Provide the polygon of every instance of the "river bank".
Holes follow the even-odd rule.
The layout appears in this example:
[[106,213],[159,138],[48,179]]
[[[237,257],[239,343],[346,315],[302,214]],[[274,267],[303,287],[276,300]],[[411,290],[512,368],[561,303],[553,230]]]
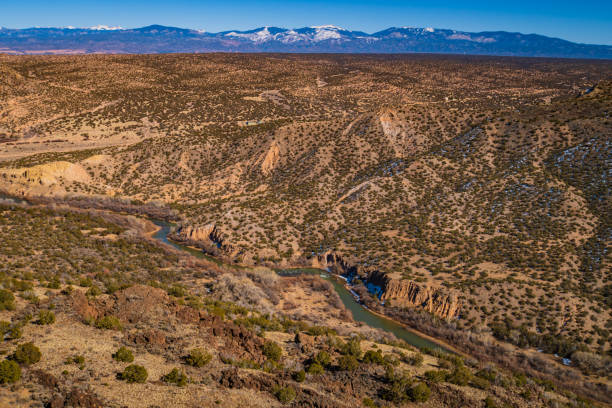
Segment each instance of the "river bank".
[[[316,268],[299,266],[292,266],[284,268],[271,268],[281,276],[293,276],[301,274],[310,274],[317,275],[331,283],[344,305],[351,313],[356,322],[394,334],[398,338],[418,348],[425,348],[438,349],[453,353],[462,354],[452,346],[440,340],[427,335],[398,322],[368,308],[359,301],[346,280],[342,281],[339,277],[325,270]],[[197,257],[206,259],[218,265],[235,269],[248,269],[250,266],[228,263],[204,253],[201,249],[180,244],[169,239],[168,235],[172,226],[170,222],[147,217],[139,217],[148,224],[142,232],[145,236]],[[0,194],[0,198],[10,199],[18,204],[35,205],[47,205],[48,203],[31,202],[25,197],[14,197],[8,194]],[[102,211],[118,215],[137,217],[133,214],[95,208],[94,211]],[[84,208],[76,207],[80,210]]]

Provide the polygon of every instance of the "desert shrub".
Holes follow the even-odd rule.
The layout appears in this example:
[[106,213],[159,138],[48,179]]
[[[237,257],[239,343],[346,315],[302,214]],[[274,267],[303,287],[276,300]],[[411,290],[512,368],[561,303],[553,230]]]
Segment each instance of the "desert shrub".
[[352,355],[343,355],[345,356],[341,356],[338,360],[338,365],[340,370],[347,371],[353,371],[357,369],[359,365],[359,363],[356,357]]
[[422,383],[418,383],[418,384],[408,389],[407,394],[409,398],[413,401],[418,402],[425,402],[430,398],[431,394],[431,390],[426,384]]
[[213,357],[210,353],[197,348],[190,351],[189,355],[185,359],[186,363],[191,366],[200,368],[209,363]]
[[485,408],[497,408],[497,405],[493,399],[489,396],[484,400],[484,404]]
[[22,337],[22,333],[21,326],[17,324],[15,325],[14,325],[9,329],[7,338],[12,340],[21,338]]
[[76,356],[69,357],[66,359],[65,364],[71,364],[82,365],[85,363],[85,359],[84,356],[78,355],[74,355]]
[[449,370],[453,368],[453,364],[449,361],[444,359],[440,359],[439,361],[438,359],[438,366],[443,369],[447,369]]
[[448,374],[448,372],[444,370],[429,370],[424,373],[425,380],[431,383],[438,383],[443,382],[445,381]]
[[55,315],[52,311],[46,310],[41,310],[38,315],[38,319],[36,323],[40,325],[44,325],[53,324],[55,321]]
[[321,326],[311,326],[305,331],[309,334],[313,336],[323,335],[330,334],[336,334],[336,331],[327,327]]
[[120,362],[126,362],[130,363],[134,361],[134,357],[132,351],[126,347],[122,346],[112,355],[112,358]]
[[122,330],[122,326],[120,321],[119,320],[119,319],[114,316],[105,316],[101,318],[100,318],[95,321],[95,327],[100,328],[98,329],[117,330]]
[[364,397],[362,401],[363,405],[369,408],[374,408],[377,406],[374,401],[370,398],[366,397]]
[[185,289],[185,288],[182,287],[177,285],[175,285],[170,288],[167,291],[168,294],[175,297],[184,297],[187,293]]
[[37,363],[41,358],[41,353],[38,347],[37,347],[32,343],[30,342],[19,345],[13,355],[13,360],[20,364],[29,365]]
[[471,384],[475,387],[484,390],[486,390],[490,388],[491,384],[486,378],[478,377],[479,376],[474,376],[471,381]]
[[268,341],[264,344],[263,348],[262,353],[269,359],[276,362],[280,361],[282,354],[282,349],[279,345],[272,341]]
[[14,361],[9,360],[5,360],[0,363],[0,384],[4,384],[13,383],[17,382],[20,378],[21,374],[21,369],[19,365]]
[[295,381],[297,382],[301,382],[305,381],[305,372],[304,370],[300,370],[295,372],[294,372],[292,376]]
[[361,349],[360,344],[360,340],[357,338],[351,338],[348,342],[341,346],[340,352],[345,355],[353,356],[353,357],[357,358],[361,357],[362,352]]
[[331,356],[325,351],[319,351],[315,356],[313,361],[317,363],[324,367],[326,367],[330,365],[331,361]]
[[2,289],[4,290],[0,290],[0,310],[14,310],[15,308],[14,299],[15,301],[14,295],[8,290]]
[[170,384],[174,384],[180,387],[186,386],[188,379],[184,372],[179,370],[178,368],[174,368],[167,374],[162,377],[162,381]]
[[448,378],[448,381],[452,383],[457,385],[464,386],[468,384],[472,378],[472,374],[468,368],[464,366],[457,366],[453,371]]
[[142,366],[133,364],[128,366],[127,366],[123,372],[120,376],[121,379],[126,381],[129,383],[144,383],[148,377],[147,370]]
[[515,374],[514,375],[515,385],[519,387],[522,387],[526,385],[527,383],[527,376],[523,373],[517,373]]
[[494,369],[490,368],[486,368],[481,370],[476,373],[476,376],[487,380],[490,382],[494,382],[495,381],[497,377],[497,373]]
[[412,379],[405,373],[399,375],[395,374],[393,367],[389,366],[388,365],[385,377],[387,382],[390,383],[390,387],[383,391],[382,395],[384,399],[393,402],[397,404],[404,402],[408,399],[408,388],[412,383]]
[[101,289],[94,285],[95,286],[91,286],[86,292],[86,296],[95,298],[96,297],[102,294],[102,293]]
[[382,352],[380,349],[376,351],[372,350],[369,350],[365,353],[363,357],[363,361],[364,363],[377,364],[383,364],[385,360],[382,354]]
[[310,364],[307,370],[308,373],[310,374],[317,375],[321,374],[325,371],[324,367],[320,364],[315,362],[315,363]]
[[406,358],[406,363],[407,363],[416,367],[420,367],[423,363],[424,359],[423,355],[420,353],[416,353]]
[[296,392],[292,387],[288,386],[285,387],[277,386],[273,388],[273,392],[276,398],[283,404],[288,403],[294,400],[296,396]]

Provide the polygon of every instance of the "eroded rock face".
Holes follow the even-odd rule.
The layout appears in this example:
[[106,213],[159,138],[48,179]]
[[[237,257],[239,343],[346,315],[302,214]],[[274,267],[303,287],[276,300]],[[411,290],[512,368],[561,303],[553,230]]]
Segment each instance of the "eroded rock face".
[[432,287],[425,285],[420,285],[412,281],[396,279],[390,279],[385,286],[380,300],[391,302],[391,306],[409,306],[421,308],[435,315],[445,319],[451,319],[457,317],[459,310],[459,304],[455,295],[451,293],[446,293],[441,289]]
[[16,195],[63,194],[67,191],[60,185],[63,183],[69,184],[74,182],[83,183],[88,183],[92,180],[90,176],[82,165],[78,163],[72,163],[64,161],[57,161],[27,168],[9,169],[0,170],[0,187],[9,192]]
[[212,240],[212,236],[218,235],[218,232],[214,224],[206,224],[208,225],[198,226],[187,225],[185,226],[181,225],[176,231],[174,235],[176,239],[184,241],[201,242],[206,242]]
[[231,258],[239,258],[242,253],[225,240],[221,231],[217,228],[215,224],[207,224],[198,226],[188,225],[181,225],[174,232],[170,234],[170,238],[174,240],[196,246],[203,249],[207,252],[217,256],[221,255]]
[[263,160],[261,165],[261,169],[262,173],[266,176],[270,175],[275,168],[280,158],[280,150],[279,146],[274,142],[270,147]]
[[380,287],[382,291],[380,299],[394,306],[407,307],[415,307],[423,309],[435,315],[445,319],[454,319],[459,313],[460,305],[456,295],[445,290],[403,279],[391,279],[385,274],[375,269],[353,265],[336,252],[329,251],[313,259],[313,267],[326,269],[332,272],[351,275],[356,274],[366,281]]

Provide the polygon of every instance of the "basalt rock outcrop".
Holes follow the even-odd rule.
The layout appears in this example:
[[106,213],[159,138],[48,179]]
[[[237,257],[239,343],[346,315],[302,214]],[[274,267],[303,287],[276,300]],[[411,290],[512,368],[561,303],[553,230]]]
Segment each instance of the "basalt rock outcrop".
[[420,308],[444,319],[454,319],[459,313],[460,306],[457,296],[453,293],[427,285],[421,284],[408,280],[391,278],[386,274],[372,267],[355,265],[334,251],[329,251],[314,258],[311,266],[324,269],[331,272],[346,275],[355,275],[367,283],[370,283],[381,288],[380,300],[392,306]]

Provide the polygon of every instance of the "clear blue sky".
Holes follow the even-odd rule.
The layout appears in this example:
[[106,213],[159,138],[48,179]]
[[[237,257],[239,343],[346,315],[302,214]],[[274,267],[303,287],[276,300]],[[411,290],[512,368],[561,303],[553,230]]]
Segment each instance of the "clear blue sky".
[[530,0],[483,1],[457,0],[402,1],[398,0],[281,1],[275,0],[264,1],[146,0],[0,0],[0,26],[15,28],[38,26],[69,26],[118,25],[129,28],[155,24],[201,29],[212,32],[234,29],[249,29],[267,25],[291,28],[314,25],[333,24],[347,28],[373,32],[392,26],[406,26],[446,28],[468,31],[501,30],[541,34],[586,43],[612,44],[612,0],[576,0],[572,1]]

